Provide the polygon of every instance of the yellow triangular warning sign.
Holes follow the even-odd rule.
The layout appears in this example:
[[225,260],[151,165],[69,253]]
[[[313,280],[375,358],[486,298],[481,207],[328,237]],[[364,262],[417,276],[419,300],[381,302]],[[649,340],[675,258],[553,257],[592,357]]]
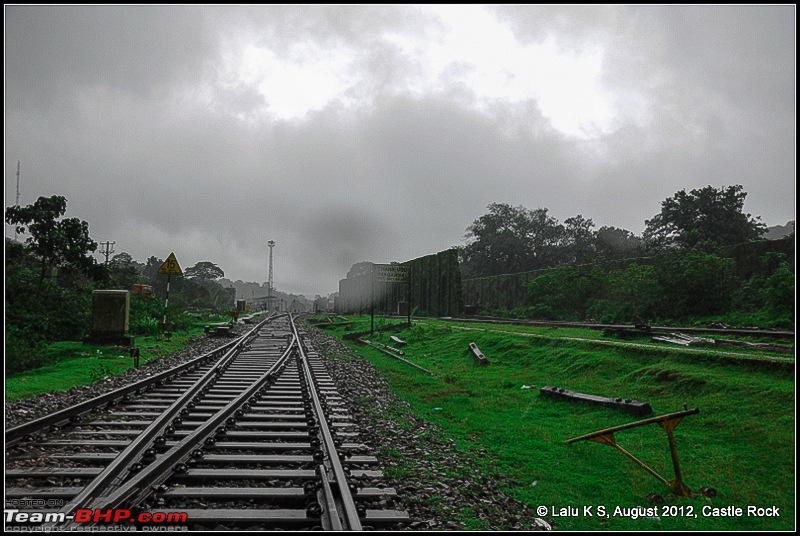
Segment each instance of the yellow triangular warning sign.
[[167,259],[161,266],[157,272],[158,274],[179,275],[183,275],[183,273],[174,254],[175,253],[170,253]]

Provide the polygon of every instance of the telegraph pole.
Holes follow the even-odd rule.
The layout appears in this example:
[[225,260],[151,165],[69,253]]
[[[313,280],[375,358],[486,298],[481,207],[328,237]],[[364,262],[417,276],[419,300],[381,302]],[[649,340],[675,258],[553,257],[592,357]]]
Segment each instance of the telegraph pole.
[[109,256],[115,252],[113,248],[115,241],[107,241],[105,242],[100,242],[100,246],[104,246],[104,251],[100,251],[105,257],[105,264],[108,264]]

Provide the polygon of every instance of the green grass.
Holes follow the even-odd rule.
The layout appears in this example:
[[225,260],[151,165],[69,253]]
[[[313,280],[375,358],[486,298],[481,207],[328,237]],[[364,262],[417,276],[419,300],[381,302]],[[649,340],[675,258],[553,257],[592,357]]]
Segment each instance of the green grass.
[[[6,390],[5,399],[7,403],[45,393],[66,390],[79,385],[87,385],[124,372],[134,367],[127,347],[91,345],[73,341],[50,344],[46,349],[49,365],[17,374],[6,378],[5,385]],[[186,332],[175,333],[170,341],[158,340],[154,337],[136,337],[136,346],[141,349],[140,366],[182,348],[190,338],[204,334],[200,327]]]
[[[517,333],[527,337],[579,341],[591,340],[601,344],[610,346],[645,345],[649,350],[695,354],[701,353],[707,357],[717,356],[724,359],[734,358],[738,356],[757,358],[762,357],[784,359],[791,357],[783,353],[763,349],[742,347],[703,347],[693,346],[688,348],[673,344],[652,340],[651,336],[645,335],[623,339],[605,336],[602,331],[585,328],[564,328],[541,326],[530,326],[507,324],[498,324],[475,323],[471,322],[464,324],[451,323],[451,329],[459,329],[469,331],[489,331],[493,333]],[[749,342],[768,342],[773,345],[793,348],[793,341],[789,342],[784,339],[777,340],[770,340],[764,337],[736,337],[728,335],[719,336],[715,334],[703,337],[721,339],[732,339]],[[417,325],[427,326],[430,321],[419,321]],[[668,335],[663,332],[656,335]]]
[[[405,358],[436,373],[433,378],[371,348],[351,345],[380,368],[397,394],[412,405],[416,414],[445,428],[466,453],[483,446],[488,454],[480,460],[487,472],[499,472],[515,483],[508,493],[533,507],[581,507],[579,517],[554,517],[558,528],[568,530],[790,530],[794,528],[794,371],[791,365],[760,364],[730,359],[713,354],[687,354],[671,348],[653,349],[564,339],[559,336],[601,339],[597,331],[584,335],[568,329],[486,326],[496,331],[461,330],[453,323],[426,321],[409,328],[375,336],[386,343],[392,333],[407,341]],[[671,498],[667,487],[610,447],[590,441],[565,445],[566,439],[639,419],[618,410],[539,397],[539,387],[553,385],[581,392],[649,401],[657,415],[698,407],[700,414],[686,417],[674,431],[685,484],[695,490],[707,485],[718,490],[717,498]],[[616,442],[670,481],[673,475],[666,433],[656,424],[616,433]],[[652,507],[645,497],[652,492],[667,496],[667,506],[692,508],[691,516],[667,516],[659,506],[657,520],[613,515],[615,508]],[[738,506],[746,510],[742,517],[704,517],[702,507]],[[780,517],[747,517],[747,506],[780,507]],[[474,341],[492,363],[480,368],[467,347]],[[368,329],[369,320],[361,319],[351,330]],[[582,516],[582,506],[593,506],[594,517]],[[605,507],[609,517],[597,517],[598,506]],[[538,389],[522,389],[522,385],[535,385]]]

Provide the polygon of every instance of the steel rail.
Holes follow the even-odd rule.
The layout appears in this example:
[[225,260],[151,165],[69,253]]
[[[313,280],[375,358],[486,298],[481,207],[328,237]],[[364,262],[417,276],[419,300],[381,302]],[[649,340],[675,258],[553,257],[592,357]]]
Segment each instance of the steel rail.
[[[472,323],[507,324],[549,327],[566,327],[583,328],[596,330],[607,329],[621,329],[634,330],[638,329],[637,325],[623,324],[609,324],[562,321],[548,321],[513,319],[485,316],[476,316],[472,317],[438,317],[437,320]],[[722,334],[761,337],[784,338],[794,339],[796,334],[792,331],[758,329],[736,328],[688,327],[656,326],[649,326],[649,332],[672,332]],[[426,319],[426,317],[417,317],[417,319]],[[387,318],[395,318],[393,315]]]
[[155,488],[172,476],[172,469],[188,460],[198,449],[222,424],[247,403],[284,367],[296,344],[294,339],[276,362],[243,392],[219,410],[209,419],[143,469],[132,478],[106,496],[100,497],[88,508],[116,508],[126,503],[137,504],[152,494]]
[[434,376],[435,374],[431,371],[420,366],[396,354],[391,352],[388,348],[392,347],[382,347],[377,345],[381,343],[376,343],[366,339],[360,338],[357,340],[374,348],[384,354],[394,359],[405,363],[429,375]]
[[[364,448],[333,432],[347,417],[338,413],[341,402],[316,353],[306,344],[291,317],[272,330],[260,324],[247,335],[258,333],[259,339],[241,339],[239,346],[243,350],[223,373],[200,389],[196,379],[213,373],[207,363],[196,373],[143,395],[143,399],[111,411],[111,418],[91,418],[89,428],[71,433],[78,439],[41,441],[36,445],[60,447],[51,457],[91,463],[89,467],[71,465],[7,471],[9,479],[63,478],[65,487],[5,488],[9,497],[38,497],[59,498],[99,512],[122,508],[134,511],[152,507],[154,499],[190,506],[195,497],[212,496],[225,502],[205,510],[191,510],[190,523],[203,526],[220,522],[285,528],[291,526],[320,526],[326,530],[359,530],[362,524],[387,524],[408,521],[408,513],[392,510],[370,510],[354,500],[376,500],[387,495],[385,488],[357,488],[346,478],[381,478],[380,471],[342,467],[347,464],[378,463],[374,457],[344,457],[335,450]],[[156,440],[140,443],[138,450],[146,455],[124,459],[123,453],[137,451],[133,446],[155,420],[164,419]],[[123,452],[82,452],[61,455],[60,445],[77,445],[82,443],[96,448],[112,447]],[[294,486],[258,488],[239,487],[251,479],[261,481],[278,479],[294,481]],[[196,394],[172,421],[161,412],[174,406],[190,389]],[[69,520],[45,523],[44,530],[78,529],[81,524]],[[316,500],[302,508],[275,508],[280,502],[294,503]],[[105,472],[118,474],[116,478],[106,476],[107,486],[95,479]],[[268,501],[269,507],[248,508],[253,500]],[[110,464],[129,471],[107,470]],[[92,434],[101,434],[108,439],[94,440]],[[219,448],[226,454],[205,454]],[[289,470],[261,464],[296,467]],[[288,452],[302,450],[308,451],[303,456]],[[222,360],[213,370],[225,370]],[[209,485],[212,480],[215,487],[197,487],[198,483]],[[80,477],[87,485],[73,484]],[[70,512],[50,512],[68,517]],[[247,508],[237,503],[248,499]]]
[[[308,389],[319,428],[319,433],[327,467],[321,466],[319,471],[330,471],[333,475],[325,475],[322,489],[324,496],[323,503],[329,505],[323,513],[329,518],[329,522],[332,528],[341,524],[343,530],[361,531],[362,527],[358,512],[347,482],[346,476],[339,457],[334,439],[329,427],[315,384],[315,378],[312,372],[297,329],[293,317],[289,315],[290,324],[298,344],[298,349],[305,378],[308,384]],[[334,510],[331,506],[339,502],[344,510],[341,517],[338,509]],[[335,488],[338,492],[335,497],[331,498],[325,492]],[[329,487],[324,485],[327,481],[335,485]],[[340,517],[341,522],[334,519]]]
[[345,529],[340,518],[337,513],[338,511],[334,494],[331,487],[324,464],[317,465],[317,474],[319,475],[321,486],[320,490],[323,497],[323,506],[321,519],[325,530],[337,531],[341,531]]
[[738,361],[762,364],[769,363],[794,366],[794,358],[762,354],[733,352],[717,350],[712,348],[696,348],[632,342],[615,340],[547,335],[518,331],[503,330],[498,328],[453,326],[453,329],[472,331],[481,331],[493,333],[499,333],[523,337],[551,340],[572,341],[581,343],[624,348],[637,348],[661,352],[677,353],[706,356],[716,358],[734,359]]
[[159,373],[153,376],[104,394],[37,419],[9,429],[5,431],[6,447],[12,446],[26,437],[53,427],[72,422],[74,418],[82,416],[100,407],[113,403],[139,391],[145,390],[175,376],[194,369],[200,366],[206,361],[217,358],[221,354],[223,355],[240,341],[240,337],[210,352],[185,363]]
[[265,319],[237,340],[228,350],[221,360],[213,366],[164,411],[121,452],[77,495],[58,511],[68,516],[73,514],[75,510],[84,506],[103,494],[108,493],[110,488],[121,482],[123,472],[133,464],[140,460],[148,446],[171,422],[205,387],[218,378],[222,370],[228,367],[234,358],[238,355],[240,347],[245,345],[269,319]]

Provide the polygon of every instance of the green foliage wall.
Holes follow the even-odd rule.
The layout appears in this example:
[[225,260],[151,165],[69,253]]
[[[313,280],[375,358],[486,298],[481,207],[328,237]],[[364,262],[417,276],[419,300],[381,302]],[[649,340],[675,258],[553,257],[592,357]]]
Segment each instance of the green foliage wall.
[[686,318],[735,312],[764,314],[762,321],[767,325],[790,325],[794,318],[794,276],[793,272],[794,244],[792,240],[784,240],[762,241],[725,248],[714,254],[698,250],[674,250],[658,256],[578,266],[567,265],[551,269],[464,280],[463,284],[465,304],[476,305],[483,313],[516,312],[518,316],[557,320],[593,320],[607,322],[643,322],[659,319],[680,320]]
[[[44,345],[58,341],[80,341],[90,333],[92,318],[92,291],[98,289],[130,289],[134,283],[151,284],[156,290],[156,297],[143,298],[135,294],[131,296],[130,334],[138,336],[157,335],[158,322],[163,319],[166,276],[156,274],[155,269],[148,271],[126,254],[121,254],[106,265],[92,265],[90,273],[81,273],[64,264],[48,267],[42,277],[41,260],[31,245],[7,239],[5,266],[5,361],[7,373],[15,373],[44,364]],[[172,277],[168,318],[174,332],[191,328],[196,322],[189,309],[213,310],[219,312],[233,307],[235,289],[224,289],[217,281]],[[153,258],[152,265],[160,265],[160,260]]]

